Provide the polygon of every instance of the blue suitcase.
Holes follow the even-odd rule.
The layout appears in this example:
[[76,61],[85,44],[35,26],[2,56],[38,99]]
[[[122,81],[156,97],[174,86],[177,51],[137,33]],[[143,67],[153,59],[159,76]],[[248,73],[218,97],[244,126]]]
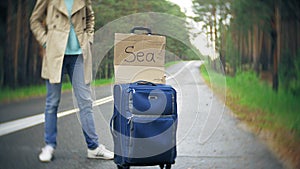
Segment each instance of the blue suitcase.
[[176,149],[177,114],[176,91],[171,86],[162,84],[155,84],[143,81],[138,81],[140,82],[125,84],[121,84],[115,85],[113,90],[114,100],[114,112],[110,122],[112,135],[114,142],[114,161],[120,169],[128,169],[132,166],[149,166],[158,165],[162,168],[171,168],[171,164],[175,164],[175,159],[177,154]]

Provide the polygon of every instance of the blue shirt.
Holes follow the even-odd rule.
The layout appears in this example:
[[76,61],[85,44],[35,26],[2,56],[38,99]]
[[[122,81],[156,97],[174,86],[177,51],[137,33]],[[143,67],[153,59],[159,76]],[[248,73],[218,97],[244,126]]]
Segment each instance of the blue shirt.
[[82,54],[82,51],[76,34],[74,28],[73,24],[71,22],[71,16],[72,8],[74,1],[75,0],[64,0],[69,14],[70,26],[71,24],[69,35],[67,44],[65,52],[65,54],[70,55]]

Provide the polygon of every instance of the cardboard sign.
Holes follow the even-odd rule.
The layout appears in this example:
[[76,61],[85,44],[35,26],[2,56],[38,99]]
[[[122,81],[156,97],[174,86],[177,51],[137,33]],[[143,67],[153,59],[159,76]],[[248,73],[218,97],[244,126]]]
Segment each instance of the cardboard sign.
[[127,34],[123,34],[117,33],[115,34],[114,63],[115,65],[119,65],[150,66],[164,66],[165,49],[166,39],[164,36],[148,35]]
[[127,83],[134,82],[140,80],[144,80],[149,81],[155,83],[165,83],[164,73],[165,53],[166,38],[163,36],[152,35],[148,35],[126,34],[116,33],[115,36],[114,57],[115,79],[115,83]]

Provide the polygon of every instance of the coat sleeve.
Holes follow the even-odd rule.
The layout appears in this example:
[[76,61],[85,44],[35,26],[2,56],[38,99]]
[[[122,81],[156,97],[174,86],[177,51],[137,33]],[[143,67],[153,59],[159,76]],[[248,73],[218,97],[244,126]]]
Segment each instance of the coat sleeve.
[[95,20],[94,12],[92,8],[92,5],[91,0],[86,0],[86,7],[87,5],[86,10],[86,30],[85,30],[87,34],[91,37],[89,39],[90,43],[93,43],[94,30]]
[[33,10],[32,14],[30,18],[30,27],[35,37],[39,43],[40,45],[44,46],[46,45],[47,33],[45,21],[47,10],[47,8],[48,0],[37,0],[37,1]]

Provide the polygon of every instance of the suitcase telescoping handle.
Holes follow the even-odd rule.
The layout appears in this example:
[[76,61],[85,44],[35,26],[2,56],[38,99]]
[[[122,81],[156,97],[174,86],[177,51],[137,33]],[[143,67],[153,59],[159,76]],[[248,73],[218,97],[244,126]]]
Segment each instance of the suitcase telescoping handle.
[[150,28],[143,27],[139,26],[138,26],[136,27],[135,27],[131,29],[131,33],[134,33],[136,30],[145,31],[150,35],[152,34],[152,32]]

